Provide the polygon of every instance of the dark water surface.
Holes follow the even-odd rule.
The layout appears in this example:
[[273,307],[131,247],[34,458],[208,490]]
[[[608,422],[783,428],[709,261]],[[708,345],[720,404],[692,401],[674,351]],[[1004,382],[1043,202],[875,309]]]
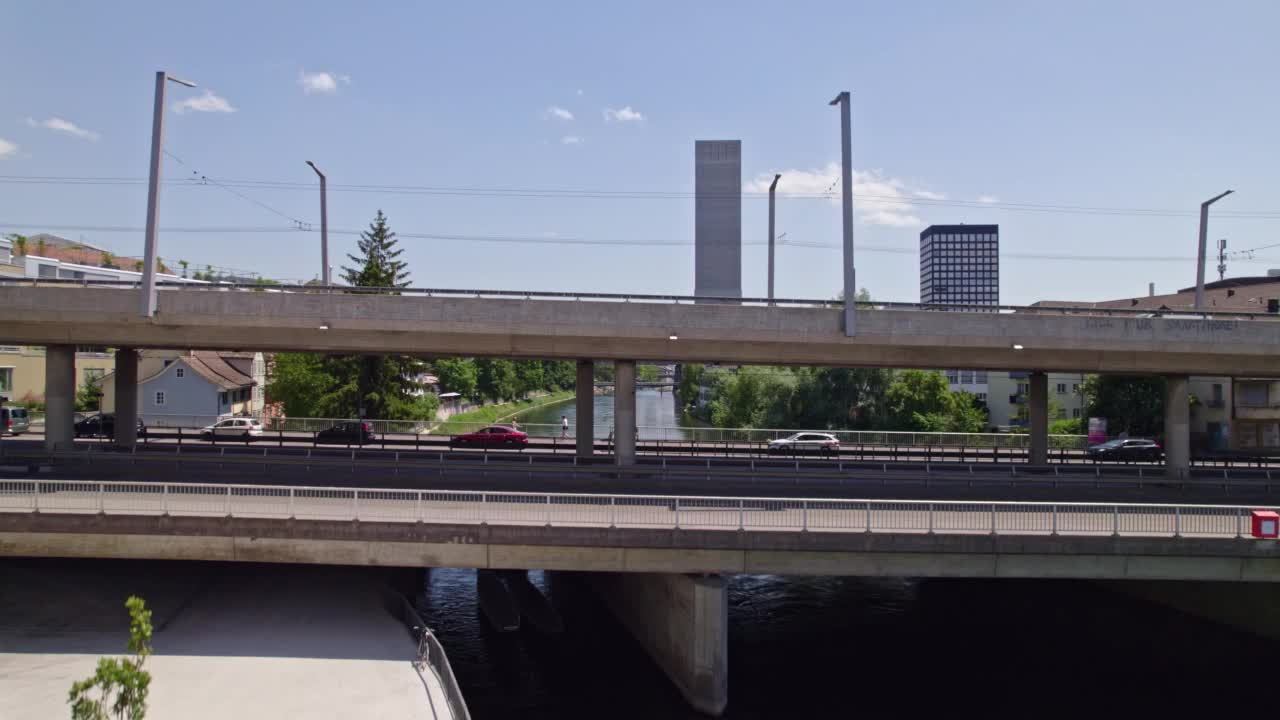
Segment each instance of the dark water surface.
[[[729,719],[849,717],[1113,717],[1122,712],[1138,717],[1204,715],[1215,717],[1234,715],[1271,693],[1277,644],[1084,582],[879,579],[739,576],[730,583]],[[432,570],[419,605],[446,648],[475,719],[532,718],[695,718],[672,685],[578,578],[568,573],[530,573],[565,618],[566,633],[550,638],[527,628],[512,634],[492,633],[476,608],[473,571]]]

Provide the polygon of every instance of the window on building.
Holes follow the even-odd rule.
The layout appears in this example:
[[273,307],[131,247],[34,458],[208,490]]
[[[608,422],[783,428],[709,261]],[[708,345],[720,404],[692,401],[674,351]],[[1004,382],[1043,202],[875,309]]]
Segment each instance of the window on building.
[[1222,407],[1224,403],[1224,396],[1223,385],[1220,383],[1215,383],[1212,387],[1212,394],[1211,407]]
[[984,392],[976,393],[976,398],[981,402],[985,403],[987,400],[988,394]]
[[166,368],[170,366],[174,361],[171,359],[165,359],[163,362],[163,367]]
[[977,371],[975,374],[975,383],[980,384],[984,384],[988,383],[988,371]]
[[175,375],[177,379],[183,379],[185,376],[185,368],[179,368],[175,369]]
[[1017,383],[1017,392],[1020,394],[1024,394],[1028,393],[1029,389],[1029,383]]
[[1066,394],[1066,383],[1058,383],[1056,386],[1056,392],[1059,394]]
[[1245,407],[1266,407],[1268,398],[1268,391],[1267,384],[1262,382],[1242,382],[1237,385],[1236,394],[1236,404]]
[[219,392],[219,401],[221,405],[226,405],[228,402],[228,392]]
[[13,376],[14,368],[10,367],[0,368],[0,392],[11,392],[13,389]]
[[1079,419],[1081,416],[1081,408],[1072,408],[1072,419]]
[[1072,392],[1075,393],[1079,393],[1080,391],[1080,384],[1078,383],[1073,383],[1072,388]]
[[161,406],[165,405],[166,401],[166,395],[164,391],[156,391],[154,398],[154,404],[157,406]]
[[1058,408],[1057,413],[1057,419],[1067,419],[1067,412],[1065,408]]

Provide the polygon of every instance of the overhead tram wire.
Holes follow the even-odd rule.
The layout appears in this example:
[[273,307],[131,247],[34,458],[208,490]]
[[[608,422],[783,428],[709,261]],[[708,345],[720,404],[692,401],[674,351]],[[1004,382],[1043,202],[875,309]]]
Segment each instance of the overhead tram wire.
[[[398,237],[408,239],[478,243],[506,243],[536,245],[560,245],[647,248],[662,247],[694,249],[694,243],[688,241],[643,239],[637,240],[603,239],[572,237],[496,236],[443,233],[397,232]],[[1195,259],[1189,256],[1152,256],[1130,255],[1126,256],[1015,252],[1001,253],[1002,259],[1108,262],[1186,262]],[[205,227],[166,227],[161,230],[168,233],[276,234],[289,234],[315,232],[313,228],[269,226],[261,227],[245,226]],[[0,227],[27,230],[134,233],[143,231],[141,227],[106,225],[63,225],[28,223],[10,223],[0,220]],[[866,244],[858,246],[860,253],[911,255],[917,252],[916,248]],[[835,251],[841,249],[838,245],[802,241],[788,240],[778,245],[784,247]],[[359,236],[362,230],[330,228],[330,233],[336,235]],[[1253,257],[1249,261],[1263,263],[1280,261],[1276,259]],[[765,241],[744,241],[743,246],[765,246]]]
[[[331,184],[330,191],[460,197],[529,199],[671,200],[689,200],[698,197],[689,191],[628,191],[534,188],[501,188],[399,185]],[[1029,203],[1005,201],[989,203],[972,200],[940,199],[854,193],[857,200],[924,206],[1080,215],[1147,217],[1196,217],[1197,211],[1156,208],[1107,207],[1049,203]],[[295,223],[303,222],[248,196],[235,192],[232,188],[271,190],[314,191],[313,185],[297,182],[234,179],[217,180],[193,171],[197,177],[166,182],[173,186],[215,185]],[[143,178],[66,176],[0,176],[0,184],[61,185],[142,185],[147,181]],[[1224,210],[1215,213],[1215,217],[1238,219],[1280,219],[1280,210]],[[833,200],[836,196],[831,192],[813,193],[780,193],[778,198],[790,200]],[[745,199],[767,199],[768,192],[745,191],[740,195]],[[166,153],[185,166],[187,165],[166,149]]]
[[193,177],[188,181],[197,181],[202,184],[207,183],[212,184],[240,198],[287,220],[294,224],[298,230],[310,230],[312,224],[294,217],[260,201],[237,191],[230,186],[198,171],[168,149],[164,147],[163,152],[178,163],[191,170]]

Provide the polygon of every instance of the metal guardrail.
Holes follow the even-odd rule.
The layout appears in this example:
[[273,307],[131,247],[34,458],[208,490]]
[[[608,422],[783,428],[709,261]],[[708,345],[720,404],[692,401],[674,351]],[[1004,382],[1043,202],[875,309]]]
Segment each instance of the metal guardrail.
[[455,720],[470,720],[470,713],[444,648],[407,598],[399,593],[389,593],[392,597],[388,603],[388,610],[405,624],[417,644],[414,666],[419,673],[428,672],[434,673],[444,690],[449,707],[451,716]]
[[575,528],[589,527],[676,530],[785,532],[874,532],[970,534],[1242,538],[1250,506],[1210,505],[811,499],[748,497],[442,491],[321,487],[21,480],[0,480],[0,512],[180,516],[408,523],[518,525]]
[[[218,292],[241,291],[328,294],[392,295],[522,299],[672,303],[680,304],[711,303],[751,306],[791,306],[833,308],[843,307],[843,301],[828,299],[766,298],[699,296],[664,294],[632,294],[553,291],[438,288],[386,288],[308,285],[216,283],[204,285],[175,282],[157,282],[159,289],[175,288],[195,292]],[[953,312],[1007,313],[1120,317],[1158,317],[1164,315],[1175,315],[1180,318],[1280,320],[1280,315],[1262,312],[1196,310],[1192,308],[1173,308],[1167,311],[1146,309],[1060,306],[1005,306],[892,302],[856,302],[857,308],[865,310],[927,310]],[[140,281],[122,280],[83,280],[27,278],[0,278],[0,285],[38,286],[45,285],[58,286],[140,288]]]

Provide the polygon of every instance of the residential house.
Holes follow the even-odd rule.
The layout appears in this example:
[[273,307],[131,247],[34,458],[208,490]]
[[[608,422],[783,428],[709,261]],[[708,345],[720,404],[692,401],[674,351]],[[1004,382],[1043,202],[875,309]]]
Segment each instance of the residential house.
[[[45,348],[39,347],[0,346],[0,398],[6,402],[23,403],[43,403],[45,398],[46,368]],[[114,369],[114,356],[104,348],[81,347],[77,349],[75,360],[77,390],[87,384],[99,380]]]
[[[1263,379],[1199,376],[1191,376],[1189,380],[1189,393],[1192,398],[1190,417],[1193,446],[1202,449],[1280,449],[1280,383]],[[1272,270],[1265,276],[1233,278],[1207,283],[1204,287],[1204,308],[1210,311],[1280,314],[1280,271]],[[1194,311],[1195,287],[1186,287],[1174,293],[1156,295],[1153,288],[1144,296],[1090,303],[1070,301],[1041,301],[1032,306],[1150,311],[1150,317]]]
[[[261,416],[264,406],[265,361],[261,353],[245,353],[198,351],[184,352],[151,350],[139,354],[138,412],[149,426],[201,426],[229,416]],[[103,378],[102,412],[114,412],[114,373]]]

